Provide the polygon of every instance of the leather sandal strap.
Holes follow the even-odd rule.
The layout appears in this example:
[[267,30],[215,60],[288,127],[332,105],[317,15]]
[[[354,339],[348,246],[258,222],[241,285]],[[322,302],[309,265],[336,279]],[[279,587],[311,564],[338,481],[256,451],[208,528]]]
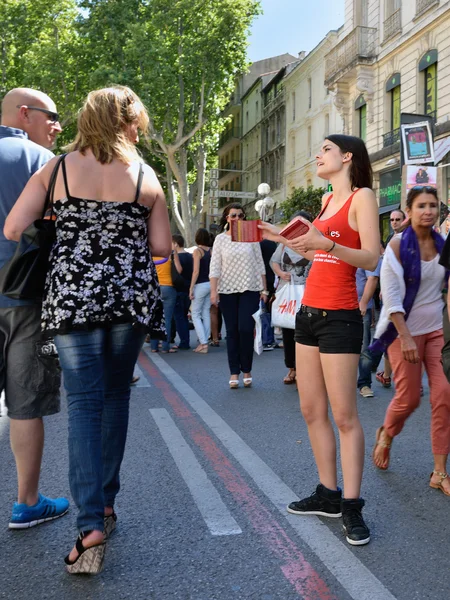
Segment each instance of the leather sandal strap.
[[442,483],[445,479],[449,477],[448,473],[444,472],[440,472],[435,470],[434,469],[432,474],[437,476],[441,478],[440,483]]

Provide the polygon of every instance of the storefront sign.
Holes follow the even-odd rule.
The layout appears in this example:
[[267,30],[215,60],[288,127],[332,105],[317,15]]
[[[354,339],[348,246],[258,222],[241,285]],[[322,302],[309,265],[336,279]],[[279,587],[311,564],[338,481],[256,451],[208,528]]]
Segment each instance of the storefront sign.
[[380,196],[379,207],[397,204],[399,204],[401,200],[401,170],[398,168],[391,171],[380,174],[380,188],[379,192]]

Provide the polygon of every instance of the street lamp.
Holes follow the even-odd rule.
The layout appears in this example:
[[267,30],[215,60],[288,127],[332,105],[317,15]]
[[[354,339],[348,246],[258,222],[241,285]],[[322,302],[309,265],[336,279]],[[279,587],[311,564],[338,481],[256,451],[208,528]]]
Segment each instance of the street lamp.
[[268,216],[268,210],[274,206],[274,200],[269,196],[270,188],[269,184],[265,183],[259,184],[257,189],[259,196],[263,197],[255,203],[255,210],[259,213],[261,221],[266,221]]

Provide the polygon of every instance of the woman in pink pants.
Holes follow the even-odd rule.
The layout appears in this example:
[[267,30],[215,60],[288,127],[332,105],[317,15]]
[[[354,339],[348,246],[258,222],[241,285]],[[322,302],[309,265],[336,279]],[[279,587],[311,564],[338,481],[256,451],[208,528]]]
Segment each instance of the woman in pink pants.
[[388,348],[388,354],[395,376],[396,393],[387,410],[383,425],[376,431],[376,443],[373,453],[373,462],[380,470],[388,469],[392,441],[401,431],[407,419],[419,405],[423,363],[427,373],[430,387],[431,421],[431,437],[434,467],[430,477],[430,486],[450,496],[450,479],[447,472],[447,458],[450,451],[450,385],[447,381],[441,363],[441,351],[443,346],[442,317],[444,305],[442,290],[446,284],[446,272],[439,262],[444,243],[440,235],[432,230],[439,214],[439,202],[436,189],[426,186],[416,186],[408,192],[407,207],[410,224],[403,233],[393,238],[386,251],[381,272],[381,288],[384,304],[375,335],[374,347],[380,349]]

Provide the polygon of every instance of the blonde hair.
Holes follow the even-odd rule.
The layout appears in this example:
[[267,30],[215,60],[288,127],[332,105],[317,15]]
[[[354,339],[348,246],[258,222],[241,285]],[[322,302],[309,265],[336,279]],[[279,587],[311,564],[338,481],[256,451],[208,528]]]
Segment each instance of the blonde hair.
[[135,160],[141,160],[135,145],[129,138],[127,132],[127,127],[136,121],[139,130],[145,135],[148,129],[149,123],[148,113],[138,96],[128,87],[118,85],[93,91],[89,93],[85,102],[78,115],[78,130],[75,140],[64,149],[68,151],[78,151],[83,155],[89,148],[101,164],[109,164],[115,158],[127,164]]

